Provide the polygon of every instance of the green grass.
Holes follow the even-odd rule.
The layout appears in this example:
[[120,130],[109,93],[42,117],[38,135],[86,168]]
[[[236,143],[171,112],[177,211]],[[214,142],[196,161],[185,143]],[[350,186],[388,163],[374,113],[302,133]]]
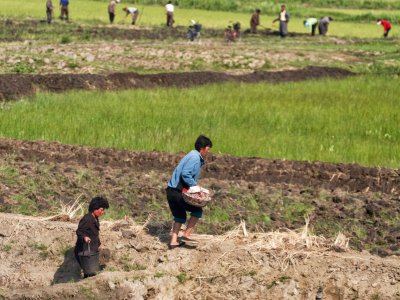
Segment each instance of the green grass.
[[124,149],[156,150],[174,152],[191,149],[194,138],[201,133],[208,135],[214,140],[214,152],[245,156],[254,156],[295,160],[316,160],[338,162],[356,162],[361,164],[397,167],[399,163],[400,144],[398,96],[399,92],[398,78],[365,76],[340,80],[325,80],[309,82],[277,84],[234,84],[215,85],[186,89],[164,89],[115,92],[73,92],[62,94],[40,94],[32,99],[4,105],[0,111],[0,137],[34,140],[45,140],[58,141],[69,144],[80,144],[98,147],[110,147]]

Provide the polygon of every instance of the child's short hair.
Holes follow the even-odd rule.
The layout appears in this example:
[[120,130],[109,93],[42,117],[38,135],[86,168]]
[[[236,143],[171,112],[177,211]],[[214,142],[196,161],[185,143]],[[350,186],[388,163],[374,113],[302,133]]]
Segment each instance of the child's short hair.
[[108,201],[105,197],[97,196],[92,199],[89,205],[89,212],[91,213],[96,210],[100,208],[108,209],[109,208],[109,204]]

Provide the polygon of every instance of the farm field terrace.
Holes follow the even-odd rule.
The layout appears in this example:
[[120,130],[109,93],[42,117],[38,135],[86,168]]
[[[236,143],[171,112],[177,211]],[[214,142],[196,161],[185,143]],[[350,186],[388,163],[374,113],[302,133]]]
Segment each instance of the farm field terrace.
[[[331,10],[312,7],[295,5],[292,10],[288,8],[292,16],[289,26],[289,32],[300,32],[307,33],[308,31],[303,25],[303,20],[311,16],[319,17],[330,12],[335,18],[329,31],[329,35],[341,37],[376,38],[382,36],[382,28],[376,25],[376,19],[386,17],[393,21],[399,20],[400,10],[385,10],[377,12],[373,10],[345,10],[335,9]],[[204,28],[219,28],[223,30],[231,21],[240,21],[244,30],[249,28],[249,21],[251,13],[254,8],[248,8],[245,12],[223,11],[217,11],[182,8],[177,7],[175,14],[175,26],[188,26],[193,19],[203,24]],[[108,24],[107,1],[75,0],[70,5],[70,14],[71,22],[81,24],[104,25]],[[28,2],[20,0],[3,0],[0,4],[0,18],[45,20],[45,8],[42,0],[33,0]],[[114,26],[123,26],[130,27],[130,19],[126,18],[121,9],[125,6],[137,6],[143,14],[139,19],[139,24],[136,28],[152,26],[162,26],[165,22],[165,12],[164,5],[153,6],[137,4],[129,1],[119,5]],[[272,27],[272,20],[276,18],[279,11],[279,4],[269,7],[261,14],[261,24],[267,29],[278,31],[277,23]],[[61,22],[56,18],[59,16],[58,5],[54,6],[55,25]],[[395,26],[391,33],[394,38],[398,36]]]
[[218,153],[295,160],[315,160],[335,162],[354,162],[365,165],[395,167],[399,165],[400,139],[398,128],[400,107],[398,102],[399,86],[391,83],[391,77],[362,76],[336,80],[323,80],[308,82],[272,84],[224,84],[184,89],[168,88],[114,92],[71,92],[60,94],[40,94],[22,101],[4,104],[0,112],[0,136],[28,140],[41,140],[58,141],[69,144],[81,144],[99,147],[111,147],[122,149],[156,150],[174,152],[186,150],[194,133],[205,132],[217,141],[214,150]]
[[[71,0],[71,23],[60,22],[58,1],[52,0],[55,7],[54,24],[45,24],[45,0],[0,0],[0,224],[0,299],[151,299],[155,298],[184,299],[226,298],[233,299],[281,299],[290,294],[292,300],[313,299],[322,287],[324,300],[351,299],[396,299],[400,297],[399,246],[400,197],[399,156],[400,151],[399,112],[400,38],[397,28],[400,4],[390,0],[372,1],[289,0],[287,4],[291,17],[288,37],[281,40],[271,22],[277,15],[280,4],[265,1],[181,0],[176,8],[174,28],[165,28],[164,0],[123,1],[117,7],[116,25],[108,26],[107,1]],[[213,191],[213,200],[206,208],[193,237],[200,240],[199,247],[167,250],[172,219],[165,196],[165,188],[172,171],[200,133],[209,136],[214,144],[198,183]],[[110,252],[105,269],[96,276],[82,280],[73,252],[78,215],[71,214],[72,204],[82,205],[83,212],[94,195],[104,195],[111,203],[101,223],[101,242]],[[311,37],[302,22],[308,16],[333,15],[328,35]],[[238,42],[226,43],[223,37],[224,28],[233,21],[241,21],[243,34]],[[261,27],[256,35],[246,33],[251,12],[257,7],[262,8]],[[186,41],[186,32],[192,18],[203,24],[201,39],[193,43]],[[142,13],[135,27],[121,10],[123,6],[137,6]],[[388,18],[395,24],[387,40],[382,38],[383,28],[374,24],[379,17]]]

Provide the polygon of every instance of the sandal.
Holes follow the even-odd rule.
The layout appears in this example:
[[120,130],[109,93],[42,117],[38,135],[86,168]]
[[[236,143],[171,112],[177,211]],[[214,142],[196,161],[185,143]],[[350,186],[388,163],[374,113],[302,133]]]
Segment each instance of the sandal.
[[195,245],[199,244],[200,243],[196,240],[186,237],[182,236],[184,237],[181,237],[181,241],[186,242],[190,244]]
[[171,250],[179,247],[183,247],[186,243],[181,241],[181,242],[178,243],[180,244],[174,245],[168,244],[168,249]]

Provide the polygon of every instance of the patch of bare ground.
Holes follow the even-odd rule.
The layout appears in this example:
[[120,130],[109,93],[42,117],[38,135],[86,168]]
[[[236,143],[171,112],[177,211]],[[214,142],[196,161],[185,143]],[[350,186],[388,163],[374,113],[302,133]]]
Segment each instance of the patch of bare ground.
[[[310,214],[311,230],[316,234],[334,236],[340,231],[350,238],[350,246],[361,251],[365,249],[381,256],[400,255],[400,250],[398,245],[400,237],[398,228],[400,191],[400,181],[399,170],[359,166],[355,164],[340,164],[317,162],[272,160],[257,158],[212,155],[208,159],[201,181],[203,185],[213,190],[215,202],[205,208],[204,217],[198,229],[202,233],[222,234],[233,228],[242,220],[246,220],[249,230],[263,232],[285,228],[294,229],[303,225],[303,215]],[[129,216],[138,221],[144,221],[151,213],[155,222],[161,226],[169,225],[170,215],[165,196],[166,183],[173,169],[183,154],[156,152],[109,150],[47,142],[32,142],[0,139],[0,208],[2,212],[30,214],[45,216],[54,214],[65,206],[77,199],[86,204],[95,194],[103,194],[113,202],[108,213],[111,217]]]
[[4,299],[162,299],[265,299],[266,295],[272,299],[314,299],[318,291],[322,287],[323,299],[394,299],[400,296],[400,274],[398,269],[399,257],[380,258],[365,252],[359,253],[347,249],[345,240],[330,240],[310,234],[306,226],[296,231],[285,230],[265,233],[254,233],[247,231],[243,223],[233,230],[219,236],[205,235],[196,235],[200,242],[198,248],[179,248],[168,251],[166,244],[169,234],[169,227],[154,229],[151,219],[144,225],[135,224],[131,219],[111,222],[101,221],[101,237],[103,245],[111,252],[103,251],[102,262],[105,266],[104,270],[95,277],[82,280],[72,252],[77,223],[67,223],[11,214],[0,214],[1,227],[0,232],[0,284],[0,295]]
[[144,88],[169,87],[173,86],[181,88],[214,83],[233,82],[243,82],[247,83],[266,82],[281,82],[307,80],[318,78],[342,78],[354,74],[350,71],[338,68],[326,67],[308,67],[300,70],[292,70],[273,72],[255,72],[250,74],[236,75],[214,72],[197,72],[169,73],[140,75],[136,73],[118,73],[107,75],[85,74],[60,74],[38,75],[16,75],[10,74],[4,75],[0,75],[0,100],[7,100],[16,99],[33,94],[37,91],[62,92],[70,90],[114,90]]
[[61,73],[76,74],[98,74],[133,71],[157,73],[161,72],[182,71],[219,71],[248,73],[256,71],[294,68],[293,65],[315,65],[344,64],[351,65],[363,60],[363,53],[355,53],[351,51],[323,50],[316,48],[313,52],[295,48],[278,49],[270,45],[266,48],[256,43],[244,43],[228,44],[204,39],[199,42],[193,43],[177,40],[167,45],[164,41],[155,41],[149,42],[139,40],[129,41],[114,41],[72,42],[68,44],[46,43],[28,40],[23,42],[13,42],[2,45],[0,52],[0,73],[24,73],[47,74]]

